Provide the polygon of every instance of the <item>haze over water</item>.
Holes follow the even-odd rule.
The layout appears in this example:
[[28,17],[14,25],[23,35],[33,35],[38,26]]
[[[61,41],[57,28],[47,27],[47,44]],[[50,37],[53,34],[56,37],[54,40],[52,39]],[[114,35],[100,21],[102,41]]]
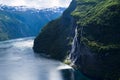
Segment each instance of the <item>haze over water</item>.
[[0,75],[0,80],[63,80],[61,75],[59,71],[57,70],[60,65],[65,66],[65,65],[57,61],[51,60],[46,58],[40,57],[39,58],[35,57],[34,53],[32,49],[33,42],[33,38],[21,38],[19,39],[11,40],[0,42],[0,72],[1,70]]

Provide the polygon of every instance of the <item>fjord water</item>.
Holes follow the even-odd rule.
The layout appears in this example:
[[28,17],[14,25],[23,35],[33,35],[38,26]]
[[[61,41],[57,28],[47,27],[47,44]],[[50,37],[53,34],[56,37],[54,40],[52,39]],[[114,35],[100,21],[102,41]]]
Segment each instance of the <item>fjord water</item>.
[[0,42],[0,80],[63,80],[61,74],[58,70],[58,67],[61,66],[65,66],[65,65],[58,61],[56,61],[42,57],[35,57],[34,53],[32,49],[33,42],[33,38],[21,38],[19,39],[11,40]]

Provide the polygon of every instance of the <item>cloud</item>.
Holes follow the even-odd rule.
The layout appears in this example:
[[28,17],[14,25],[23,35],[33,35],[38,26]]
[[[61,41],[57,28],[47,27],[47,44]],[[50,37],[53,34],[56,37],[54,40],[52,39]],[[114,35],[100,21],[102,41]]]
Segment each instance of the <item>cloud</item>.
[[68,7],[69,3],[70,5],[71,0],[0,0],[0,4],[11,6],[25,6],[33,8],[48,8],[56,6],[59,7]]

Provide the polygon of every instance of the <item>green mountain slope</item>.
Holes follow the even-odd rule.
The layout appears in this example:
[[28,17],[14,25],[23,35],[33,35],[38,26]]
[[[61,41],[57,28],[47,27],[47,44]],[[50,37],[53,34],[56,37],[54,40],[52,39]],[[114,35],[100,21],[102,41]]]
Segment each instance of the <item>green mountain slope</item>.
[[[24,34],[24,32],[21,32],[24,26],[25,28],[26,26],[24,23],[20,22],[21,21],[16,18],[12,16],[11,16],[8,14],[9,12],[8,13],[4,11],[0,11],[0,24],[1,34],[4,34],[0,36],[0,39],[3,40],[8,39],[9,37],[9,39],[13,38],[17,38],[16,37]],[[25,31],[24,29],[23,31]],[[17,27],[18,27],[18,28],[17,29]]]
[[120,64],[120,1],[118,0],[73,0],[71,4],[67,10],[64,13],[60,19],[55,20],[51,22],[43,28],[42,32],[39,35],[35,40],[34,43],[34,51],[38,53],[45,53],[56,59],[63,60],[65,59],[68,54],[69,54],[71,49],[70,45],[72,40],[73,40],[75,27],[78,26],[78,38],[77,36],[78,42],[80,47],[76,49],[79,49],[78,55],[76,55],[77,59],[75,62],[76,66],[80,67],[83,73],[87,74],[89,76],[102,80],[119,80],[120,76],[120,68],[119,70]]
[[62,7],[54,9],[54,8],[43,9],[41,10],[35,9],[31,9],[23,7],[22,9],[22,7],[18,7],[4,6],[0,5],[0,42],[1,40],[12,39],[22,37],[36,36],[39,33],[40,29],[50,21],[57,18],[61,15],[65,8],[62,8]]

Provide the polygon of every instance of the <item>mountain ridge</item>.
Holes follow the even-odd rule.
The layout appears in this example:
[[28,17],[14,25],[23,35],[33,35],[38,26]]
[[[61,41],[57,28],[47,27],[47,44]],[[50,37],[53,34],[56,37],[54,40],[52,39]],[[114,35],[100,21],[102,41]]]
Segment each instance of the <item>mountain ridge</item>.
[[36,9],[32,9],[28,8],[30,9],[21,10],[21,6],[19,11],[18,6],[17,9],[15,7],[7,6],[0,6],[0,26],[1,32],[0,30],[1,36],[0,34],[1,40],[3,40],[16,38],[23,37],[36,36],[40,30],[42,26],[43,26],[50,21],[55,19],[59,17],[65,9],[65,8],[58,8],[50,9],[52,8],[41,10]]

